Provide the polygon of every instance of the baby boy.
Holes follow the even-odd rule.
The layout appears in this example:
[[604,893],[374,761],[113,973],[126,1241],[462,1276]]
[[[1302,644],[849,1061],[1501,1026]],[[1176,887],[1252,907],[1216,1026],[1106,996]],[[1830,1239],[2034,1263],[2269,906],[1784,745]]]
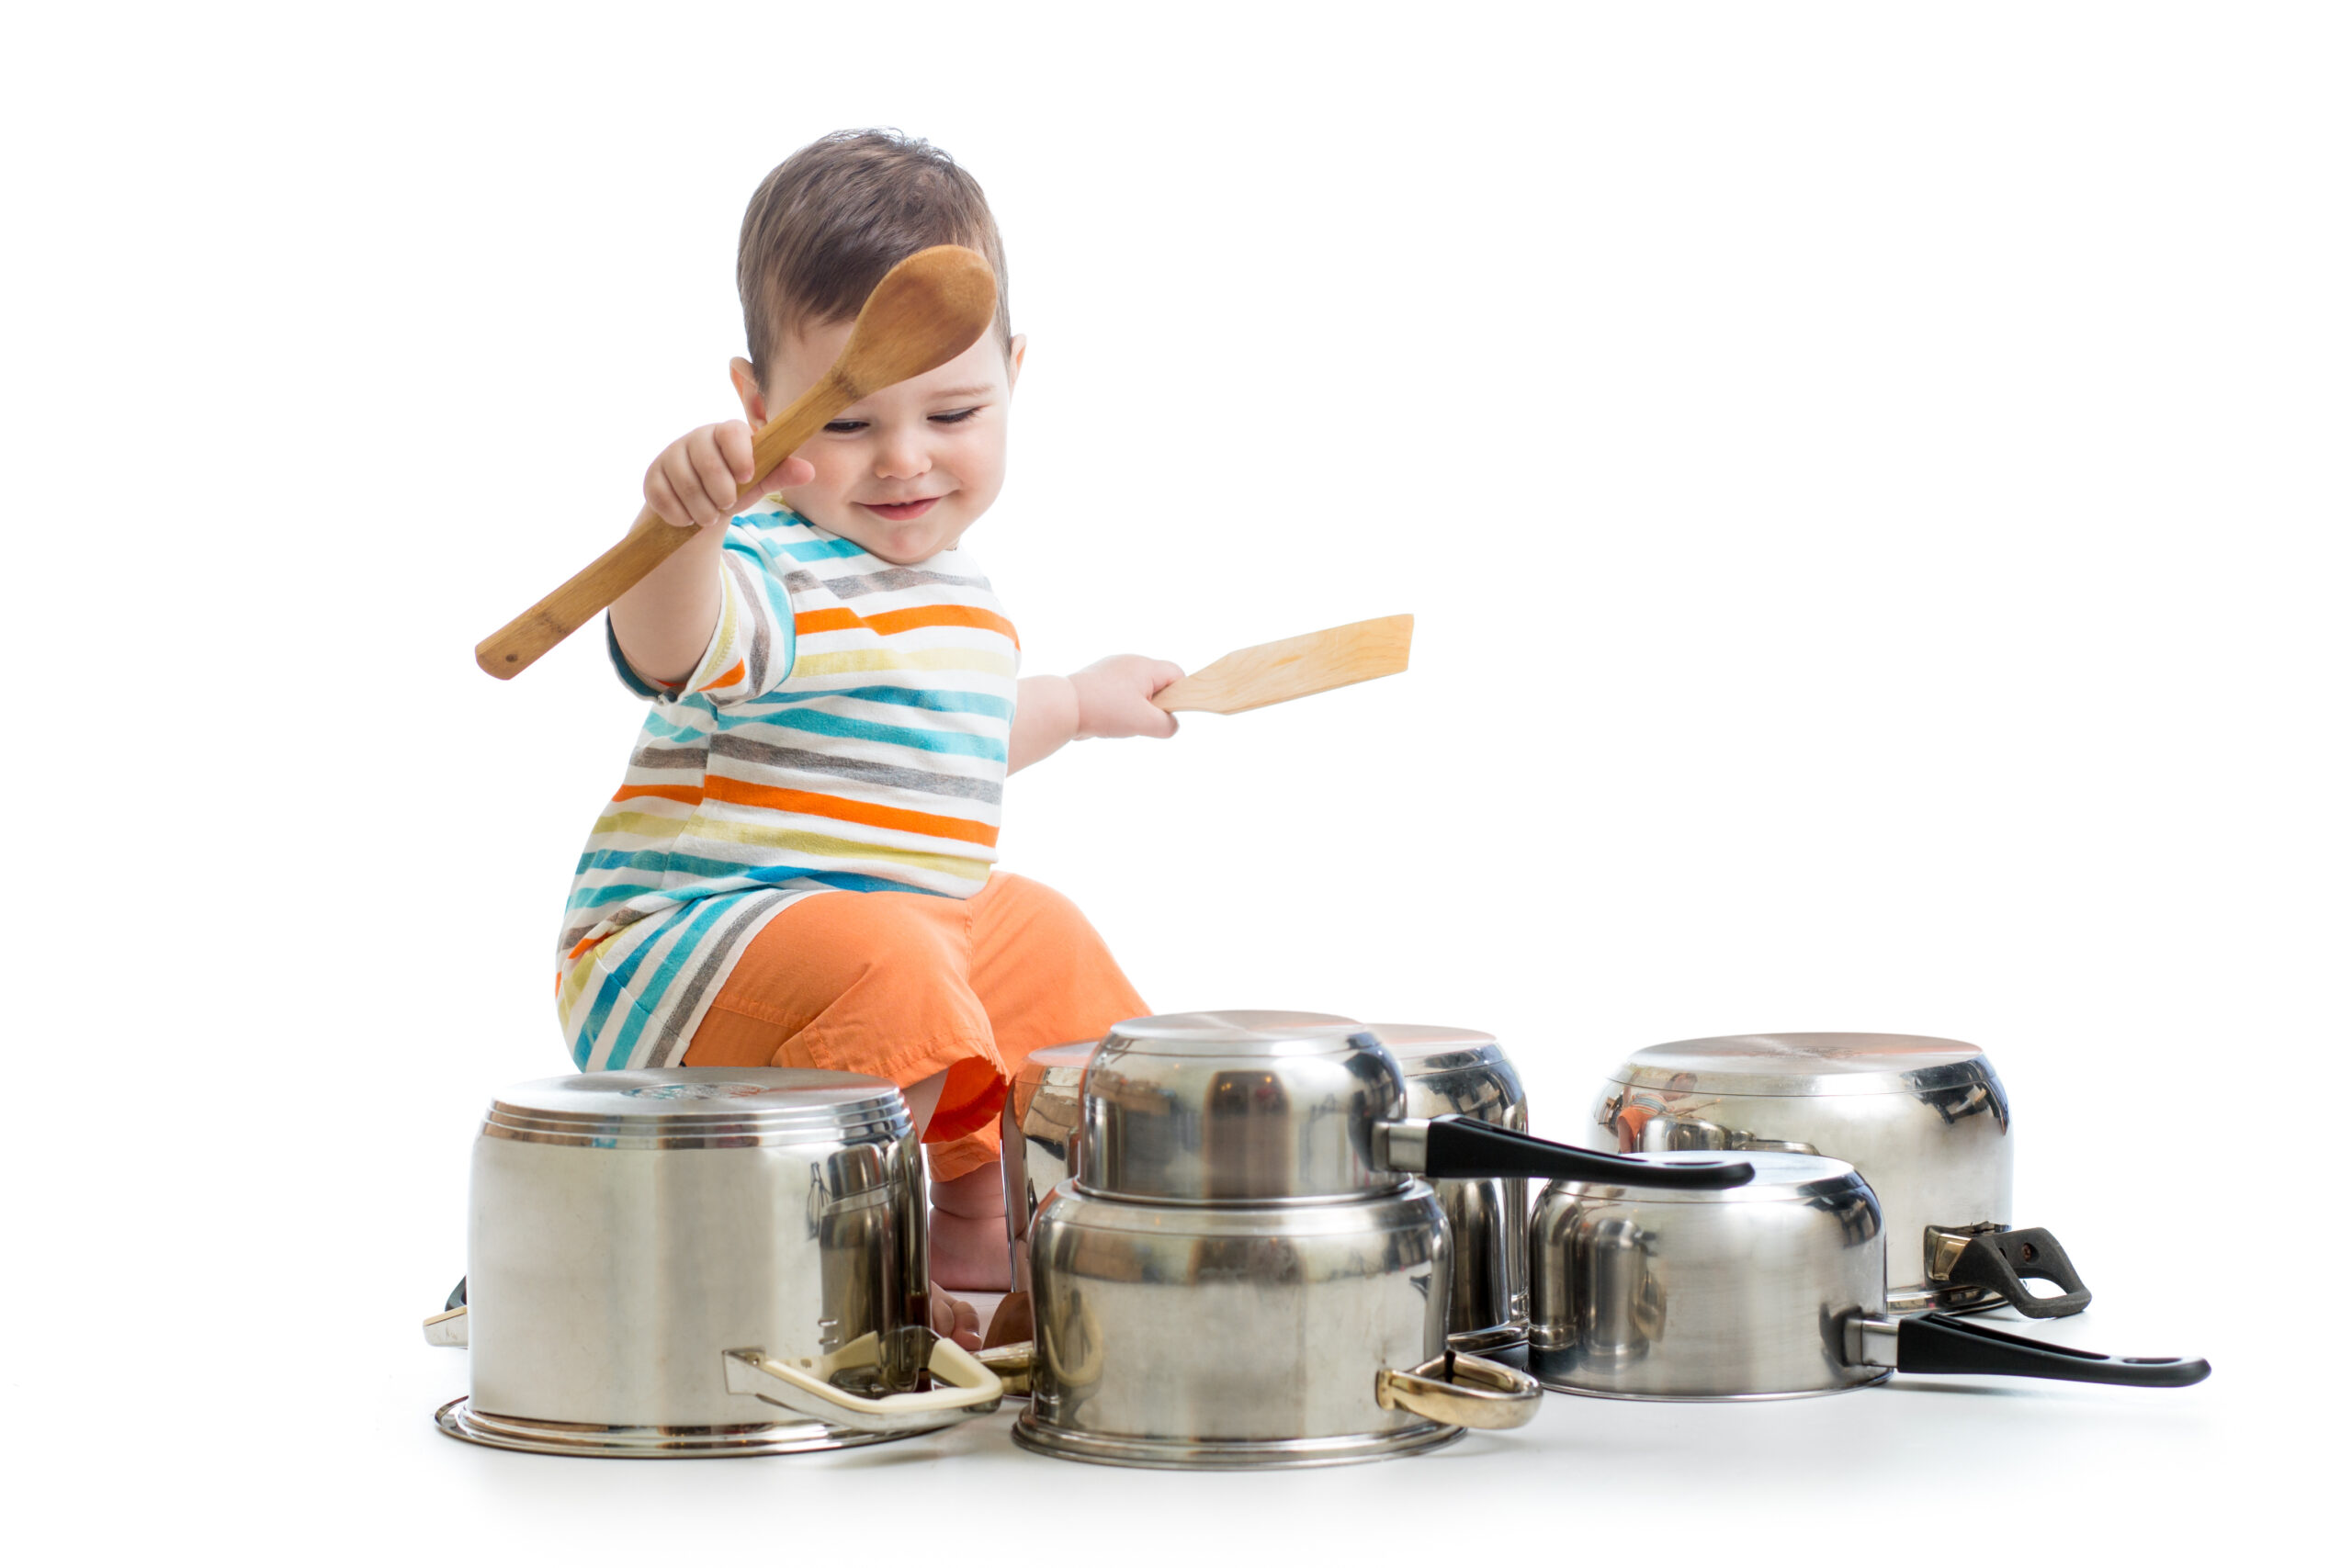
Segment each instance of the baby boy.
[[[1011,332],[1001,242],[979,186],[946,155],[921,141],[873,131],[828,135],[775,168],[754,194],[742,226],[737,273],[751,356],[730,367],[747,420],[698,427],[665,447],[646,473],[646,502],[695,537],[610,607],[607,641],[620,680],[651,705],[620,787],[599,817],[578,865],[560,942],[559,1008],[574,1058],[586,1070],[707,1065],[804,1066],[879,1075],[901,1085],[927,1148],[933,1179],[932,1275],[943,1287],[1002,1291],[1009,1284],[994,1120],[1014,1071],[1038,1047],[1100,1037],[1113,1022],[1149,1011],[1077,908],[1048,887],[993,869],[1004,778],[1081,737],[1171,736],[1176,722],[1149,699],[1182,671],[1166,661],[1119,654],[1074,673],[1018,678],[1018,637],[962,539],[995,501],[1005,474],[1008,410],[1026,344]],[[753,473],[752,430],[813,385],[840,354],[865,296],[905,255],[946,243],[985,254],[1000,284],[995,327],[956,359],[852,406],[770,474]],[[978,1342],[972,1307],[940,1296],[933,1316],[967,1344]],[[768,499],[736,515],[735,496],[757,479]]]

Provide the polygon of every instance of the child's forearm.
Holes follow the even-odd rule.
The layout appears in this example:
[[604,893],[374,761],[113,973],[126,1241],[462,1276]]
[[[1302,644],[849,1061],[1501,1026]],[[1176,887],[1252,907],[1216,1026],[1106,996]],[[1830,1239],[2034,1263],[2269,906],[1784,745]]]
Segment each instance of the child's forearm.
[[1151,696],[1182,675],[1180,666],[1136,655],[1114,655],[1069,676],[1042,676],[1021,680],[1009,750],[1009,771],[1016,772],[1056,752],[1075,738],[1174,735],[1177,726],[1173,716],[1153,705]]
[[1054,753],[1077,737],[1080,710],[1075,687],[1067,676],[1046,675],[1020,680],[1017,703],[1009,745],[1008,772],[1017,772]]
[[631,668],[642,678],[674,684],[689,676],[707,648],[722,607],[718,558],[724,544],[725,529],[716,526],[704,528],[655,570],[614,602],[609,610],[614,635]]

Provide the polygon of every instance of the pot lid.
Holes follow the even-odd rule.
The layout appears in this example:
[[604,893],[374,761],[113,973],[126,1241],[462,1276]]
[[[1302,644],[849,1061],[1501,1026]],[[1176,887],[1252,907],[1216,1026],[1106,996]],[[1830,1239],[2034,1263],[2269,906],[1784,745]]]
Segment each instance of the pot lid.
[[1801,1097],[1913,1093],[1955,1087],[1992,1077],[1990,1064],[1981,1048],[1961,1041],[1911,1035],[1830,1032],[1754,1034],[1690,1040],[1648,1047],[1634,1054],[1611,1076],[1611,1082],[1631,1088],[1681,1093]]
[[1368,1024],[1410,1075],[1417,1066],[1432,1058],[1473,1053],[1482,1058],[1499,1057],[1501,1049],[1493,1035],[1478,1031],[1439,1025],[1388,1023]]
[[1398,1189],[1408,1179],[1377,1168],[1371,1153],[1372,1125],[1402,1111],[1404,1080],[1396,1060],[1365,1025],[1329,1014],[1260,1009],[1153,1016],[1114,1025],[1088,1065],[1082,1088],[1084,1133],[1079,1142],[1075,1180],[1093,1194],[1177,1203],[1273,1202],[1351,1198]]
[[484,1136],[612,1148],[698,1148],[891,1141],[912,1132],[905,1103],[896,1085],[880,1077],[818,1070],[762,1067],[682,1067],[586,1074],[528,1082],[502,1091],[493,1099],[481,1130]]
[[1100,1042],[1088,1041],[1043,1048],[1031,1053],[1015,1073],[1015,1084],[1032,1084],[1069,1082],[1074,1085],[1082,1076],[1084,1067],[1099,1048]]
[[[1618,1199],[1645,1204],[1657,1202],[1697,1203],[1813,1202],[1857,1190],[1869,1191],[1867,1184],[1850,1163],[1821,1155],[1762,1151],[1740,1153],[1737,1158],[1753,1166],[1754,1179],[1742,1186],[1722,1189],[1669,1190],[1629,1185],[1611,1179],[1582,1179],[1554,1182],[1553,1190],[1584,1197]],[[1672,1165],[1720,1162],[1725,1156],[1713,1151],[1683,1150],[1645,1156],[1652,1163]]]
[[1375,1023],[1367,1025],[1396,1058],[1406,1079],[1406,1114],[1419,1118],[1456,1112],[1487,1122],[1525,1128],[1525,1090],[1506,1053],[1491,1034],[1458,1027],[1418,1024]]

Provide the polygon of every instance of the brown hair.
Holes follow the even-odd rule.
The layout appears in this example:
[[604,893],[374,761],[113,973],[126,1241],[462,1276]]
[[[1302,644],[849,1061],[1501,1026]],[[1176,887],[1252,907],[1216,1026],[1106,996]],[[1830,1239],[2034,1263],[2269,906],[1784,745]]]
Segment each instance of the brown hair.
[[944,151],[889,129],[832,132],[804,147],[770,172],[754,193],[742,221],[737,271],[749,352],[756,377],[763,386],[785,331],[853,319],[880,277],[909,254],[935,244],[963,244],[984,254],[998,279],[996,336],[1009,353],[1011,334],[1003,250],[996,224],[978,183]]

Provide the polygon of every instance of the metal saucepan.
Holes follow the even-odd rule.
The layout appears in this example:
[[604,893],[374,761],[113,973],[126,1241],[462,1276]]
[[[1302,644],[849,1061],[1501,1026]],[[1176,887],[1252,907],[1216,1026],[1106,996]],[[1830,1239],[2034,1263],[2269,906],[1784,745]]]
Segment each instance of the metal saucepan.
[[868,1443],[935,1428],[998,1408],[1003,1390],[994,1372],[930,1328],[926,1184],[916,1138],[899,1091],[885,1079],[819,1071],[730,1067],[599,1073],[524,1084],[495,1098],[474,1145],[466,1303],[427,1321],[429,1340],[470,1346],[471,1390],[436,1416],[448,1435],[496,1447],[572,1455],[671,1457],[787,1452]]
[[[1523,1345],[1527,1335],[1526,1227],[1529,1196],[1525,1177],[1432,1180],[1453,1241],[1448,1342],[1451,1348],[1480,1354]],[[1502,1048],[1489,1033],[1445,1026],[1375,1023],[1369,1026],[1396,1058],[1405,1078],[1405,1114],[1411,1119],[1454,1115],[1521,1133],[1529,1128],[1526,1089]]]
[[[1018,1069],[1002,1113],[1002,1167],[1013,1292],[989,1325],[990,1343],[1028,1337],[1032,1327],[1026,1290],[1029,1231],[1038,1208],[1074,1170],[1084,1067],[1100,1044],[1092,1041],[1035,1052]],[[1432,1181],[1453,1240],[1447,1344],[1454,1350],[1482,1353],[1523,1344],[1526,1332],[1525,1219],[1529,1197],[1525,1178]],[[1380,1023],[1369,1026],[1396,1056],[1403,1075],[1406,1116],[1424,1119],[1451,1113],[1523,1133],[1529,1124],[1525,1091],[1509,1058],[1491,1034],[1443,1026]],[[1286,1013],[1282,1025],[1353,1023],[1353,1020],[1321,1013]]]
[[[1736,1190],[1665,1192],[1605,1181],[1555,1181],[1541,1194],[1531,1224],[1531,1368],[1546,1387],[1577,1393],[1657,1400],[1761,1399],[1832,1393],[1883,1382],[1894,1372],[1993,1374],[2146,1386],[2179,1386],[2201,1381],[2211,1371],[2204,1360],[2114,1358],[2042,1344],[1940,1313],[1897,1318],[1886,1314],[1884,1234],[1879,1201],[1851,1165],[1825,1156],[1756,1151],[1754,1181]],[[1705,1157],[1668,1153],[1666,1162]]]
[[[2049,1231],[2010,1227],[2013,1149],[2009,1100],[1983,1051],[1963,1042],[1917,1036],[1856,1033],[1748,1034],[1679,1042],[1640,1050],[1611,1075],[1600,1091],[1585,1141],[1624,1153],[1693,1150],[1815,1152],[1856,1165],[1882,1203],[1886,1225],[1889,1307],[1894,1312],[1973,1311],[2007,1303],[2027,1316],[2052,1317],[2079,1313],[2092,1298],[2064,1251]],[[2026,1280],[2048,1280],[2058,1293],[2036,1296]]]
[[1464,1427],[1510,1427],[1532,1418],[1540,1392],[1532,1378],[1446,1346],[1453,1244],[1439,1199],[1419,1175],[1473,1180],[1567,1175],[1713,1190],[1748,1179],[1741,1161],[1663,1164],[1593,1154],[1454,1117],[1406,1119],[1404,1076],[1393,1054],[1362,1024],[1292,1021],[1299,1015],[1228,1011],[1140,1019],[1116,1026],[1086,1065],[1074,1172],[1033,1215],[1028,1272],[1036,1337],[1024,1366],[1032,1403],[1014,1428],[1017,1442],[1058,1458],[1170,1468],[1274,1467],[1339,1463],[1415,1451],[1456,1438]]

